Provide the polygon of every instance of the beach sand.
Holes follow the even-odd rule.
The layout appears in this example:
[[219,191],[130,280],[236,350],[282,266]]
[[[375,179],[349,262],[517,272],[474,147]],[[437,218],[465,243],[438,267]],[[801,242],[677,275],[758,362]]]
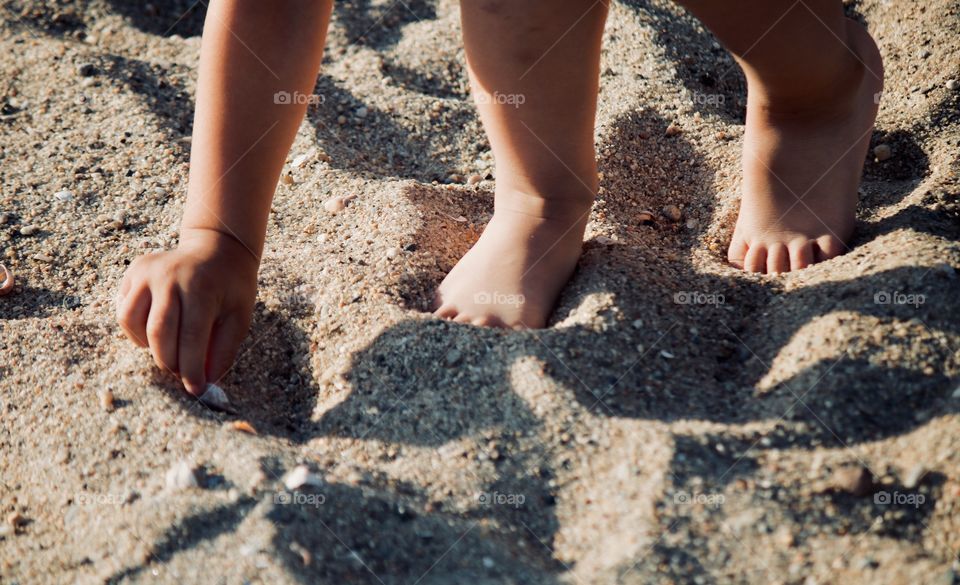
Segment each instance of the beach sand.
[[[487,330],[440,321],[423,312],[435,286],[477,237],[492,211],[493,163],[469,96],[455,1],[338,1],[316,96],[287,161],[293,184],[279,184],[269,226],[254,323],[235,366],[222,381],[235,413],[216,412],[195,401],[122,336],[113,318],[113,297],[126,265],[140,254],[175,246],[185,190],[203,7],[183,0],[19,1],[0,1],[4,21],[0,43],[0,261],[16,273],[15,289],[0,301],[0,583],[626,583],[957,583],[960,545],[960,157],[960,68],[960,7],[953,1],[862,0],[846,8],[867,23],[887,62],[886,88],[872,145],[888,145],[891,157],[866,163],[855,249],[842,257],[784,276],[747,275],[725,265],[725,251],[737,209],[745,85],[733,61],[695,21],[666,0],[614,2],[607,24],[596,140],[602,183],[578,269],[547,329],[522,332]],[[288,490],[281,479],[302,464],[316,484]],[[324,200],[354,196],[336,215],[324,211]],[[170,468],[194,471],[167,481]],[[245,420],[258,434],[236,429]]]

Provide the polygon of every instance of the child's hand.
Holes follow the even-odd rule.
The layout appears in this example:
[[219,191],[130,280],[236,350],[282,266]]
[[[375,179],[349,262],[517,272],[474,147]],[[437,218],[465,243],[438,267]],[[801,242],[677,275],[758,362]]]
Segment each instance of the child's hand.
[[142,347],[149,347],[157,366],[178,375],[190,393],[200,396],[207,382],[214,382],[225,373],[232,363],[249,326],[256,295],[258,262],[252,252],[237,240],[212,230],[184,230],[179,249],[141,256],[130,265],[121,283],[117,308],[118,321],[132,341]]

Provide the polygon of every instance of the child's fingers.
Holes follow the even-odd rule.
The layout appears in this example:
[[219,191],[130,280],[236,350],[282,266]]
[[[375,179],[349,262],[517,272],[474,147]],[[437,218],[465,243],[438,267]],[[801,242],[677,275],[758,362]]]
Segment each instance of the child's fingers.
[[147,347],[146,325],[151,303],[151,293],[148,287],[144,286],[127,295],[117,304],[116,315],[118,321],[128,338],[140,347]]
[[202,395],[205,387],[205,366],[213,319],[212,307],[201,304],[194,300],[182,304],[180,321],[179,336],[178,362],[180,376],[188,392],[197,396]]
[[224,376],[232,364],[249,325],[246,321],[237,316],[231,314],[226,316],[214,326],[209,347],[206,370],[207,380],[216,383]]
[[150,348],[157,366],[178,374],[177,352],[178,334],[180,315],[180,302],[178,292],[174,290],[154,294],[146,326],[146,333]]

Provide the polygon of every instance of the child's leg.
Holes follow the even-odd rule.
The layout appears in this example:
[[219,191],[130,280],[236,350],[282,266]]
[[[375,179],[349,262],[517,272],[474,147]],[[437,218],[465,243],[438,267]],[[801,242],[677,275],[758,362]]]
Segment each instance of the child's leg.
[[464,0],[461,4],[464,37],[473,90],[496,162],[495,214],[479,240],[450,273],[437,290],[438,315],[466,323],[515,327],[542,327],[561,290],[572,273],[580,254],[584,229],[597,186],[593,133],[598,86],[600,43],[607,10],[606,0]]
[[744,0],[729,3],[711,0],[680,0],[734,53],[748,80],[747,118],[743,152],[743,189],[740,213],[728,255],[731,262],[750,271],[773,273],[799,269],[845,252],[854,227],[858,185],[877,110],[876,96],[882,89],[882,63],[878,50],[868,33],[858,24],[844,17],[840,0]]

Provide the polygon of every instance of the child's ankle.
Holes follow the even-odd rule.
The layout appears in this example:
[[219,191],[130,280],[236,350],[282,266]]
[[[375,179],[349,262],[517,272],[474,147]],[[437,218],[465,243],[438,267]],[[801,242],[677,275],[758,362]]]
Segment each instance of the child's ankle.
[[824,67],[793,76],[784,81],[782,74],[773,79],[767,80],[755,70],[747,73],[750,104],[774,115],[808,114],[820,112],[827,113],[842,110],[851,105],[850,100],[857,95],[866,75],[871,74],[860,54],[863,49],[854,34],[847,34],[831,68]]
[[556,191],[546,194],[517,189],[498,188],[495,195],[495,213],[510,213],[527,215],[534,218],[567,221],[572,223],[585,222],[595,199],[594,191],[589,190],[585,186],[581,189]]

